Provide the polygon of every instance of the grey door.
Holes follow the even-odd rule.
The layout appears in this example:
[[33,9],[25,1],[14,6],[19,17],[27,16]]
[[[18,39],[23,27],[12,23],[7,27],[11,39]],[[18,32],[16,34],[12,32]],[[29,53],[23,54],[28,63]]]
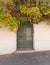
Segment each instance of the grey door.
[[19,28],[17,36],[18,37],[17,41],[18,40],[17,44],[17,48],[21,50],[29,50],[33,49],[33,25],[29,23],[24,23],[26,24],[21,24],[21,26]]

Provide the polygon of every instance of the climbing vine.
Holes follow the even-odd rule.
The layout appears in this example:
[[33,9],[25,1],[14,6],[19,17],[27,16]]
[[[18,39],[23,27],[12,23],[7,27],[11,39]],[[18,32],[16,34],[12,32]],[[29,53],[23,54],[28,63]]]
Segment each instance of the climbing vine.
[[12,31],[16,32],[18,29],[21,23],[30,22],[31,23],[35,23],[33,22],[37,23],[40,22],[41,18],[46,17],[48,18],[46,19],[50,19],[50,1],[46,2],[48,1],[44,2],[39,0],[29,0],[25,2],[23,1],[25,0],[4,0],[6,1],[0,0],[0,27],[8,26],[6,27],[8,27],[10,31]]
[[16,32],[14,31],[18,30],[19,22],[16,18],[17,17],[13,17],[10,13],[10,12],[6,7],[1,4],[0,5],[0,27],[4,27],[5,26],[9,27],[9,30]]
[[20,7],[21,9],[20,10],[22,15],[26,16],[27,18],[28,16],[29,21],[32,22],[40,22],[40,20],[43,16],[44,17],[50,18],[50,2],[45,2],[41,1],[38,5],[34,5],[30,7],[31,6],[26,7],[28,6],[22,5]]

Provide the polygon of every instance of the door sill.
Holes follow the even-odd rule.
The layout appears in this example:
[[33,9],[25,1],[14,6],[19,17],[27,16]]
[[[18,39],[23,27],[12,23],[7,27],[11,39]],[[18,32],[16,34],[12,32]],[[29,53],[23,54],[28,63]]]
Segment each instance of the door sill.
[[14,53],[29,53],[36,52],[34,50],[18,50]]

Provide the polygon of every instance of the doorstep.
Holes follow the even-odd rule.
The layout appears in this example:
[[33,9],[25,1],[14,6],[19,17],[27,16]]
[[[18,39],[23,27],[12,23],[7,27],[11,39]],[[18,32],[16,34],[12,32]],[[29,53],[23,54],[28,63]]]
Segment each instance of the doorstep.
[[17,50],[11,54],[22,53],[28,53],[39,52],[50,52],[50,50],[49,50],[44,51],[46,50],[42,51],[31,50]]
[[33,50],[23,50],[25,51],[21,50],[18,50],[14,53],[29,53],[36,52]]

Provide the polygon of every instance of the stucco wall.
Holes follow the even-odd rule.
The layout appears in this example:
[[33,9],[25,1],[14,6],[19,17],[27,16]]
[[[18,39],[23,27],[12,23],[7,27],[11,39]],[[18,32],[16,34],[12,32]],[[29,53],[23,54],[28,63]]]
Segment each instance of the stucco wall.
[[33,25],[34,29],[34,35],[33,33],[34,39],[34,47],[35,51],[45,51],[50,50],[50,25],[46,24],[48,23],[42,22],[38,24],[35,24]]
[[9,54],[15,51],[16,49],[16,45],[17,41],[16,43],[17,38],[16,34],[12,32],[9,32],[8,28],[4,27],[5,28],[0,28],[0,55],[3,54]]
[[[38,24],[33,24],[33,31],[34,29],[33,34],[33,47],[35,51],[45,51],[50,50],[50,25],[47,25],[47,23],[42,22]],[[16,52],[17,46],[17,33],[9,32],[8,28],[4,27],[5,28],[0,28],[0,55],[3,54],[9,54],[14,52],[15,50]]]

